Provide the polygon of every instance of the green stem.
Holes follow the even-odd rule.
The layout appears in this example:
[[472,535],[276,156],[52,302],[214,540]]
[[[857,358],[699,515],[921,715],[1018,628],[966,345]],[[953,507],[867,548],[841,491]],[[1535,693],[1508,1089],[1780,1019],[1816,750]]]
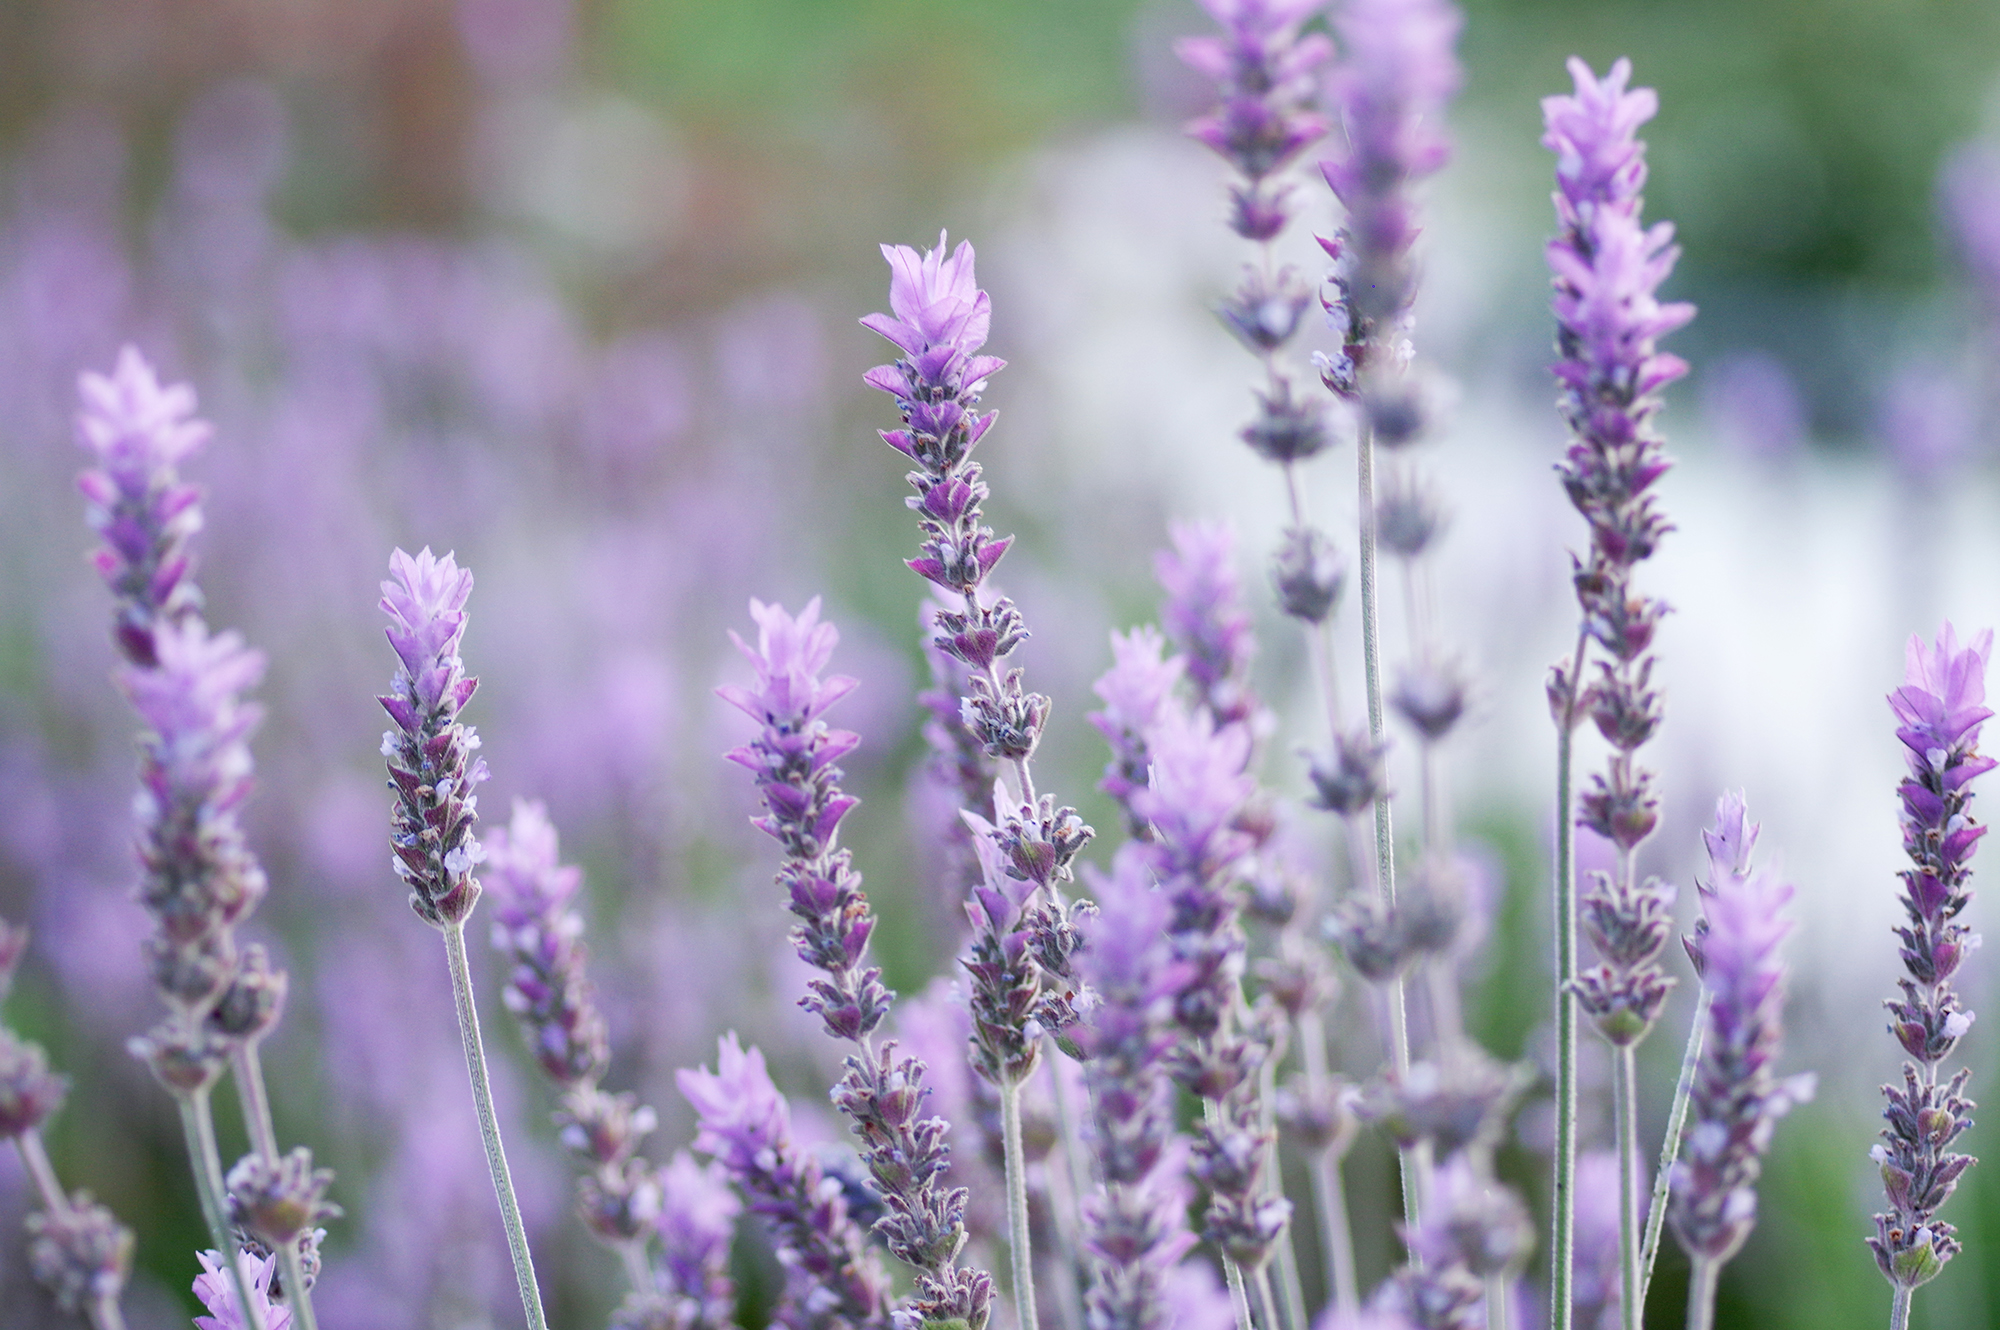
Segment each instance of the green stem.
[[[1294,1241],[1297,1226],[1288,1222],[1278,1242],[1275,1256],[1279,1272],[1278,1287],[1282,1292],[1282,1305],[1276,1308],[1279,1320],[1275,1323],[1296,1330],[1303,1330],[1309,1321]],[[1260,1071],[1260,1121],[1262,1129],[1274,1143],[1277,1138],[1275,1115],[1276,1066],[1273,1060],[1267,1059]],[[1274,1144],[1270,1149],[1269,1168],[1265,1176],[1267,1195],[1283,1199],[1282,1165]]]
[[504,1151],[483,1048],[463,932],[463,920],[442,928],[451,976],[463,1048],[478,1115],[483,1145],[508,1241],[519,1290],[530,1330],[548,1330],[524,1227]]
[[1647,1295],[1657,1254],[1662,1240],[1672,1165],[1678,1157],[1696,1069],[1702,1046],[1711,997],[1706,987],[1699,990],[1693,1023],[1688,1037],[1650,1200],[1640,1261],[1641,1267],[1640,1287],[1642,1300]]
[[[1687,1323],[1688,1330],[1712,1330],[1714,1318],[1714,1306],[1720,1266],[1718,1262],[1702,1257],[1696,1257],[1693,1262],[1689,1289]],[[1899,1289],[1898,1293],[1905,1315],[1901,1321],[1892,1320],[1892,1330],[1907,1330],[1908,1291]]]
[[[1910,1320],[1913,1292],[1912,1288],[1899,1284],[1894,1286],[1890,1325],[1890,1330],[1908,1330]],[[1694,1327],[1691,1320],[1691,1330],[1708,1330],[1708,1326]],[[1711,1287],[1710,1297],[1712,1302],[1713,1292]]]
[[1631,1044],[1614,1048],[1613,1081],[1616,1150],[1619,1172],[1619,1241],[1621,1280],[1621,1324],[1624,1330],[1639,1330],[1642,1320],[1644,1295],[1639,1280],[1636,1168],[1638,1163],[1635,1092],[1635,1060]]
[[1026,1182],[1026,1164],[1022,1136],[1019,1081],[1004,1077],[1000,1087],[1012,1282],[1019,1330],[1039,1330],[1034,1291]]
[[190,1162],[203,1215],[218,1256],[229,1271],[247,1330],[263,1330],[262,1308],[251,1298],[251,1282],[243,1272],[240,1251],[230,1230],[226,1194],[209,1102],[209,1091],[205,1090],[177,1095]]
[[1508,1303],[1509,1279],[1505,1273],[1496,1273],[1485,1277],[1486,1330],[1510,1330],[1511,1322],[1510,1309]]
[[1572,758],[1575,711],[1588,642],[1586,632],[1579,632],[1562,713],[1557,719],[1556,844],[1553,887],[1556,946],[1557,1085],[1555,1107],[1555,1145],[1553,1162],[1550,1313],[1552,1330],[1570,1330],[1572,1319],[1573,1216],[1577,1101],[1577,1009],[1571,986],[1576,976],[1576,905],[1573,877]]
[[1278,1330],[1279,1324],[1277,1319],[1276,1306],[1269,1277],[1269,1269],[1268,1264],[1257,1266],[1249,1284],[1255,1299],[1257,1323],[1261,1330]]

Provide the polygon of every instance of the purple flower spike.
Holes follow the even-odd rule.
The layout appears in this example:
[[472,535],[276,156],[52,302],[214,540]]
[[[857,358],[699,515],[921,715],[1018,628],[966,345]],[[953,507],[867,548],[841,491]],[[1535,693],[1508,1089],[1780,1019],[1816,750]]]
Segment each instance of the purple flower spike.
[[657,1224],[664,1255],[665,1292],[680,1304],[673,1324],[692,1330],[721,1330],[732,1323],[736,1293],[728,1272],[730,1248],[741,1203],[729,1186],[725,1170],[715,1161],[700,1166],[686,1151],[678,1151],[658,1176],[663,1198]]
[[700,1118],[695,1148],[717,1159],[749,1201],[750,1209],[770,1221],[782,1264],[791,1272],[780,1322],[807,1330],[847,1330],[886,1326],[887,1280],[870,1251],[864,1234],[851,1218],[840,1186],[829,1186],[816,1157],[791,1138],[789,1107],[770,1080],[760,1050],[744,1051],[732,1032],[719,1042],[717,1069],[696,1068],[677,1071],[676,1082]]
[[1164,1330],[1174,1323],[1169,1273],[1195,1240],[1187,1225],[1186,1144],[1175,1134],[1167,1062],[1174,1045],[1172,1002],[1186,978],[1186,967],[1176,960],[1165,936],[1171,913],[1167,899],[1156,887],[1144,847],[1129,844],[1117,854],[1110,874],[1091,878],[1099,914],[1086,925],[1088,944],[1079,957],[1079,969],[1100,998],[1087,1026],[1078,1027],[1077,1039],[1090,1056],[1085,1064],[1101,1189],[1084,1205],[1085,1245],[1097,1272],[1089,1291],[1088,1324],[1125,1330]]
[[1731,794],[1719,801],[1715,828],[1704,835],[1712,870],[1701,891],[1705,918],[1698,934],[1698,965],[1711,998],[1707,1030],[1693,1088],[1684,1157],[1672,1167],[1669,1217],[1684,1248],[1695,1258],[1719,1264],[1734,1256],[1754,1226],[1757,1206],[1754,1188],[1776,1119],[1812,1095],[1814,1078],[1807,1074],[1780,1081],[1770,1071],[1778,1050],[1784,971],[1777,948],[1794,925],[1783,912],[1795,889],[1767,868],[1751,871],[1748,857],[1758,829],[1747,823],[1741,796]]
[[1620,58],[1600,82],[1583,60],[1573,57],[1566,63],[1575,85],[1574,96],[1552,96],[1542,100],[1546,131],[1541,144],[1557,155],[1557,216],[1564,229],[1585,234],[1597,211],[1614,208],[1636,216],[1647,173],[1644,143],[1636,137],[1637,128],[1657,114],[1658,97],[1650,87],[1626,91],[1632,70],[1629,59]]
[[1165,641],[1157,630],[1147,625],[1123,634],[1114,632],[1111,636],[1114,665],[1092,687],[1105,706],[1087,717],[1105,738],[1113,753],[1099,787],[1124,807],[1132,836],[1142,839],[1151,838],[1150,824],[1133,810],[1132,798],[1147,786],[1150,763],[1145,737],[1185,671],[1186,660],[1180,656],[1165,657]]
[[398,548],[391,557],[392,579],[382,583],[381,607],[391,621],[385,632],[401,663],[381,704],[398,727],[385,733],[381,747],[397,797],[392,816],[392,866],[411,891],[410,901],[419,916],[440,929],[460,925],[471,913],[482,887],[471,871],[484,857],[484,849],[472,834],[478,820],[475,787],[489,776],[484,760],[472,756],[481,744],[475,730],[457,719],[478,686],[478,679],[465,673],[458,652],[468,618],[463,608],[472,586],[471,571],[460,569],[450,553],[439,560],[427,547],[414,558]]
[[1335,280],[1339,295],[1328,310],[1344,328],[1351,355],[1366,342],[1393,351],[1415,287],[1409,252],[1418,230],[1408,188],[1443,165],[1450,150],[1441,128],[1442,115],[1460,80],[1453,47],[1463,16],[1446,0],[1348,0],[1333,18],[1346,50],[1333,76],[1332,89],[1346,141],[1320,168],[1349,215],[1339,239],[1324,243],[1340,265]]
[[833,763],[859,742],[852,733],[828,729],[820,715],[856,685],[843,675],[820,679],[839,637],[836,628],[819,620],[816,599],[796,619],[778,607],[751,603],[761,631],[755,650],[736,640],[758,674],[756,689],[726,687],[717,691],[762,725],[756,738],[726,756],[755,774],[766,813],[755,824],[779,841],[786,854],[777,879],[798,922],[790,937],[800,958],[819,971],[801,1005],[821,1018],[826,1034],[855,1046],[832,1097],[860,1138],[859,1147],[890,1212],[875,1225],[895,1254],[918,1269],[919,1319],[966,1319],[971,1330],[984,1330],[990,1299],[990,1279],[982,1272],[955,1265],[964,1240],[965,1190],[939,1186],[949,1160],[944,1119],[921,1116],[925,1065],[871,1040],[894,999],[866,955],[876,921],[848,852],[837,845],[838,823],[857,802],[840,790],[841,769]]
[[1325,0],[1205,0],[1204,6],[1223,31],[1219,35],[1184,38],[1174,48],[1184,62],[1216,84],[1221,104],[1211,113],[1189,123],[1187,132],[1229,162],[1244,179],[1232,189],[1232,227],[1246,239],[1265,242],[1281,231],[1288,219],[1287,190],[1266,182],[1328,131],[1327,119],[1317,110],[1317,70],[1332,56],[1332,44],[1322,33],[1302,34],[1301,27],[1322,8]]
[[1960,919],[1971,899],[1969,860],[1986,829],[1969,818],[1970,781],[1995,765],[1975,750],[1983,722],[1993,714],[1984,704],[1985,672],[1993,644],[1990,629],[1963,648],[1947,622],[1931,645],[1914,636],[1909,644],[1905,683],[1889,696],[1910,772],[1900,785],[1904,847],[1913,865],[1901,873],[1906,925],[1897,929],[1906,977],[1899,980],[1902,999],[1888,1002],[1890,1030],[1907,1054],[1902,1087],[1885,1086],[1887,1127],[1871,1153],[1880,1167],[1891,1210],[1875,1216],[1876,1235],[1868,1240],[1884,1276],[1904,1293],[1936,1276],[1960,1247],[1953,1226],[1934,1217],[1974,1159],[1948,1148],[1971,1123],[1972,1102],[1962,1094],[1971,1070],[1963,1068],[1941,1085],[1939,1067],[1973,1023],[1949,982],[1977,938]]
[[95,455],[99,468],[83,473],[77,482],[87,501],[87,521],[104,541],[91,560],[119,601],[113,632],[123,654],[142,667],[155,663],[152,636],[158,624],[177,621],[199,609],[201,595],[192,580],[194,563],[187,542],[203,525],[197,488],[180,480],[176,467],[210,438],[209,424],[192,416],[196,395],[186,384],[162,385],[138,350],[126,346],[111,377],[85,372],[79,381],[83,405],[77,419],[78,441]]
[[1243,603],[1240,580],[1235,567],[1235,535],[1222,523],[1175,523],[1171,529],[1172,549],[1160,551],[1155,558],[1155,575],[1167,595],[1161,614],[1167,634],[1184,657],[1186,674],[1195,685],[1200,702],[1220,727],[1247,720],[1257,710],[1247,676],[1256,646],[1250,616]]

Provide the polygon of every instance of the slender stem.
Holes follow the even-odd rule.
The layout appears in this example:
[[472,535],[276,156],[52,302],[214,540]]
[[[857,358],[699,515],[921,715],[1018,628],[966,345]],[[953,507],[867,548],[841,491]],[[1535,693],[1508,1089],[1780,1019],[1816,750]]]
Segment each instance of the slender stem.
[[[1357,433],[1357,474],[1360,533],[1359,574],[1361,601],[1365,694],[1371,740],[1381,743],[1384,729],[1380,658],[1375,504],[1373,490],[1374,455],[1371,429],[1364,424]],[[1387,791],[1375,800],[1375,832],[1378,880],[1388,902],[1394,902],[1393,832]]]
[[[1720,1266],[1718,1262],[1697,1255],[1693,1262],[1689,1288],[1687,1326],[1689,1330],[1712,1330],[1714,1318],[1714,1306]],[[1899,1288],[1896,1293],[1904,1314],[1900,1320],[1895,1319],[1892,1312],[1892,1330],[1907,1330],[1908,1290]]]
[[1026,1164],[1023,1144],[1020,1104],[1020,1082],[1004,1077],[1000,1087],[1012,1282],[1019,1330],[1039,1330],[1034,1292],[1026,1182]]
[[251,1282],[242,1269],[241,1253],[230,1230],[226,1194],[210,1108],[209,1091],[177,1095],[190,1162],[203,1215],[218,1256],[230,1272],[239,1307],[247,1330],[264,1330],[262,1308],[251,1298]]
[[246,1040],[237,1044],[231,1055],[233,1077],[236,1083],[246,1126],[255,1148],[266,1164],[277,1164],[279,1153],[256,1041]]
[[[1894,1286],[1890,1322],[1890,1330],[1908,1330],[1910,1320],[1913,1289],[1899,1284]],[[1708,1330],[1708,1326],[1694,1327],[1691,1319],[1691,1330]],[[1710,1299],[1712,1303],[1713,1292],[1711,1288]]]
[[617,1250],[627,1278],[634,1291],[643,1294],[655,1291],[654,1278],[646,1242],[640,1239],[619,1244]]
[[[1336,745],[1343,733],[1333,643],[1333,617],[1330,613],[1306,633],[1309,659],[1322,700],[1329,736]],[[1293,530],[1307,531],[1304,499],[1295,462],[1284,463],[1283,471]]]
[[1255,1302],[1257,1323],[1261,1330],[1278,1330],[1280,1323],[1277,1318],[1276,1305],[1269,1276],[1269,1268],[1267,1264],[1257,1266],[1249,1283]]
[[[1087,1166],[1078,1106],[1052,1060],[1050,1068],[1050,1084],[1060,1136],[1059,1146],[1063,1168],[1047,1170],[1048,1183],[1043,1189],[1046,1207],[1060,1251],[1043,1253],[1047,1271],[1054,1281],[1054,1299],[1065,1330],[1084,1330],[1085,1316],[1073,1253],[1082,1252],[1080,1207],[1091,1186],[1083,1170]],[[1050,1050],[1045,1056],[1052,1058],[1063,1055]]]
[[1638,1330],[1642,1323],[1643,1297],[1638,1271],[1638,1228],[1636,1212],[1636,1173],[1638,1162],[1636,1126],[1635,1061],[1631,1044],[1614,1049],[1613,1084],[1616,1147],[1620,1186],[1619,1242],[1621,1277],[1621,1324],[1624,1330]]
[[1556,844],[1553,886],[1556,943],[1557,1089],[1556,1093],[1555,1154],[1553,1162],[1550,1313],[1552,1330],[1570,1330],[1572,1319],[1573,1216],[1577,1101],[1577,1010],[1571,986],[1576,976],[1576,904],[1573,879],[1572,756],[1575,711],[1589,637],[1580,629],[1562,713],[1557,719]]
[[15,1137],[15,1143],[26,1170],[33,1182],[45,1208],[55,1218],[66,1218],[71,1212],[71,1206],[44,1148],[38,1128],[30,1127]]
[[[1288,1222],[1278,1241],[1275,1256],[1279,1272],[1278,1287],[1282,1293],[1282,1304],[1275,1307],[1279,1317],[1277,1324],[1296,1330],[1302,1330],[1309,1322],[1295,1245],[1296,1226]],[[1272,1142],[1277,1139],[1275,1116],[1276,1068],[1274,1059],[1267,1059],[1260,1071],[1260,1121],[1262,1129]],[[1270,1167],[1265,1175],[1267,1195],[1283,1199],[1282,1165],[1275,1146],[1270,1147]]]
[[[1327,1278],[1331,1284],[1333,1303],[1339,1311],[1350,1315],[1358,1310],[1358,1287],[1352,1238],[1341,1170],[1345,1149],[1329,1146],[1311,1161],[1310,1171],[1319,1231],[1326,1250]],[[1316,1102],[1325,1090],[1328,1074],[1324,1032],[1318,1011],[1308,1007],[1297,1019],[1299,1044],[1308,1090]]]
[[463,1048],[478,1115],[485,1153],[500,1209],[520,1293],[530,1330],[546,1330],[547,1326],[523,1223],[504,1151],[483,1048],[463,932],[463,921],[442,927],[453,988]]
[[1509,1301],[1508,1279],[1504,1273],[1496,1273],[1485,1277],[1485,1297],[1487,1330],[1510,1330],[1511,1320]]
[[293,1314],[292,1330],[317,1330],[317,1323],[305,1277],[304,1265],[296,1242],[283,1245],[276,1253],[286,1302]]
[[1641,1298],[1646,1296],[1663,1233],[1672,1166],[1678,1157],[1696,1069],[1702,1046],[1712,993],[1704,987],[1698,993],[1696,1012],[1686,1045],[1650,1200],[1641,1255]]

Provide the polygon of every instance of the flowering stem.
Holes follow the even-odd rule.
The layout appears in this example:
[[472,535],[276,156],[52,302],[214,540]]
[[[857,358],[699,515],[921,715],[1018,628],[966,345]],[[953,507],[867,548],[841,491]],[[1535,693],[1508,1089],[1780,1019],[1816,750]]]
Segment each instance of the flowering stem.
[[478,1115],[483,1145],[505,1228],[520,1293],[530,1330],[547,1330],[531,1256],[498,1125],[478,1021],[461,918],[442,926],[463,1048]]
[[1277,1318],[1275,1301],[1269,1276],[1269,1268],[1267,1264],[1258,1266],[1249,1284],[1255,1300],[1256,1320],[1259,1330],[1278,1330],[1280,1323]]
[[1577,1009],[1571,985],[1576,976],[1576,903],[1573,878],[1572,757],[1575,713],[1588,643],[1587,633],[1580,629],[1561,715],[1557,717],[1556,842],[1553,888],[1557,956],[1556,991],[1558,1051],[1551,1253],[1551,1330],[1570,1330],[1571,1318],[1577,1094]]
[[[1330,1144],[1311,1163],[1310,1171],[1319,1229],[1326,1251],[1328,1277],[1332,1284],[1334,1305],[1342,1314],[1351,1315],[1359,1309],[1358,1288],[1352,1239],[1341,1171],[1344,1149]],[[1309,1093],[1317,1103],[1324,1092],[1327,1073],[1324,1032],[1318,1011],[1310,1006],[1297,1017],[1301,1056]]]
[[645,1245],[636,1241],[620,1244],[617,1249],[627,1277],[634,1291],[643,1294],[654,1290],[653,1273]]
[[[1282,1315],[1279,1323],[1294,1330],[1301,1330],[1311,1322],[1307,1311],[1294,1241],[1296,1227],[1288,1223],[1276,1246],[1275,1256],[1279,1270],[1279,1286],[1283,1291]],[[1267,1059],[1260,1072],[1260,1119],[1262,1128],[1275,1142],[1276,1136],[1275,1111],[1276,1069],[1273,1061]],[[1283,1200],[1282,1166],[1273,1147],[1272,1166],[1266,1174],[1266,1194]]]
[[[1908,1330],[1912,1302],[1913,1288],[1898,1284],[1894,1286],[1890,1322],[1890,1330]],[[1690,1320],[1691,1330],[1697,1330]],[[1707,1330],[1705,1325],[1698,1330]],[[1711,1285],[1714,1278],[1711,1274]]]
[[190,1160],[201,1208],[217,1253],[230,1272],[234,1290],[247,1330],[263,1330],[262,1308],[250,1296],[250,1281],[242,1271],[240,1251],[229,1230],[226,1195],[207,1090],[177,1095]]
[[266,1164],[276,1164],[279,1153],[256,1042],[251,1039],[237,1042],[231,1053],[232,1072],[237,1086],[246,1126],[254,1146]]
[[[1688,1302],[1687,1330],[1711,1330],[1714,1318],[1714,1304],[1720,1267],[1719,1262],[1703,1257],[1695,1257],[1693,1261]],[[1897,1296],[1904,1313],[1901,1319],[1892,1318],[1892,1330],[1907,1330],[1908,1290],[1898,1288]]]
[[[1308,656],[1323,703],[1330,737],[1337,744],[1341,737],[1341,717],[1333,643],[1333,615],[1329,612],[1307,634]],[[1292,526],[1296,531],[1306,528],[1304,500],[1295,462],[1287,461],[1283,468]]]
[[1038,1330],[1030,1244],[1025,1155],[1023,1146],[1020,1101],[1021,1082],[1011,1077],[1003,1077],[1000,1088],[1012,1282],[1019,1330]]
[[1653,1268],[1663,1234],[1671,1168],[1678,1156],[1712,996],[1704,986],[1698,993],[1697,1004],[1670,1113],[1650,1201],[1641,1256],[1640,1294],[1642,1301],[1649,1290]]
[[[1373,471],[1374,465],[1372,430],[1364,424],[1357,432],[1357,473],[1359,516],[1359,568],[1364,666],[1364,685],[1371,741],[1379,744],[1383,741],[1384,723],[1380,672],[1376,529]],[[1379,886],[1388,902],[1394,902],[1393,837],[1388,793],[1384,791],[1375,800],[1375,836]],[[1402,1005],[1400,982],[1395,987],[1395,1002]]]
[[1635,1063],[1633,1048],[1627,1043],[1614,1049],[1613,1080],[1616,1150],[1619,1172],[1621,1296],[1621,1323],[1624,1330],[1640,1330],[1644,1294],[1639,1279],[1636,1176],[1637,1158]]
[[1496,1273],[1485,1277],[1485,1297],[1487,1330],[1510,1330],[1511,1320],[1508,1296],[1508,1282],[1506,1274]]

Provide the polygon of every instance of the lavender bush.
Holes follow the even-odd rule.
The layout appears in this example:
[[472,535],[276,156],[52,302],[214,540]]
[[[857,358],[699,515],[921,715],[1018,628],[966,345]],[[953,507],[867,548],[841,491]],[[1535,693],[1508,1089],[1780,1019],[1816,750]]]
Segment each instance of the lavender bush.
[[[764,123],[748,114],[675,124],[599,84],[583,38],[611,22],[550,0],[460,0],[425,39],[376,33],[436,101],[382,99],[399,152],[407,214],[364,226],[328,209],[326,162],[376,140],[290,83],[217,82],[150,139],[82,110],[0,145],[0,447],[11,577],[0,598],[0,888],[0,951],[0,1137],[0,1329],[80,1318],[98,1329],[609,1325],[616,1330],[1607,1330],[1672,1318],[1685,1257],[1687,1325],[1973,1324],[1983,1275],[1976,1147],[1975,782],[1990,634],[1913,639],[1892,707],[1904,749],[1902,914],[1885,937],[1882,745],[1842,719],[1911,614],[2000,617],[1982,548],[1946,536],[1975,498],[1990,365],[1992,151],[1957,151],[1937,195],[1975,289],[1964,363],[1877,355],[1903,515],[1871,541],[1848,490],[1841,606],[1818,603],[1791,559],[1814,539],[1791,520],[1841,481],[1815,443],[1859,409],[1780,347],[1732,347],[1706,179],[1673,112],[1698,101],[1657,43],[1633,42],[1665,98],[1581,57],[1541,110],[1556,180],[1554,237],[1499,203],[1532,148],[1530,88],[1504,83],[1498,22],[1439,0],[1202,0],[1211,28],[1136,38],[1153,127],[1041,150],[978,217],[982,243],[885,244],[888,363],[863,371],[854,282],[799,279],[747,299],[717,294],[904,223],[894,153],[776,228],[736,211]],[[991,35],[901,16],[892,95],[925,94],[923,189],[998,124],[957,52]],[[1762,470],[1729,471],[1695,422],[1661,427],[1688,364],[1660,347],[1692,318],[1694,289],[1731,378],[1727,428]],[[1842,975],[1893,972],[1891,1078],[1875,1147]],[[1514,409],[1539,341],[1525,288],[1551,277],[1557,416]],[[379,748],[362,718],[383,668],[367,589],[391,550],[378,604],[395,657]],[[1760,830],[1721,783],[1750,785],[1795,868],[1752,862]],[[1641,200],[1662,103],[1654,164],[1690,259]],[[888,516],[886,460],[904,468],[918,542]],[[60,502],[73,411],[87,532]],[[894,456],[855,443],[854,371]],[[1836,1202],[1878,1174],[1887,1204],[1871,1225]],[[1050,236],[1102,233],[1119,243],[1077,266]],[[508,825],[480,834],[480,798],[513,797]],[[465,140],[457,174],[419,145]],[[436,959],[391,896],[440,934]],[[1871,939],[1828,960],[1851,917]],[[1780,647],[1815,662],[1772,682]],[[491,949],[464,941],[483,897]],[[1539,692],[1526,670],[1569,649]]]

